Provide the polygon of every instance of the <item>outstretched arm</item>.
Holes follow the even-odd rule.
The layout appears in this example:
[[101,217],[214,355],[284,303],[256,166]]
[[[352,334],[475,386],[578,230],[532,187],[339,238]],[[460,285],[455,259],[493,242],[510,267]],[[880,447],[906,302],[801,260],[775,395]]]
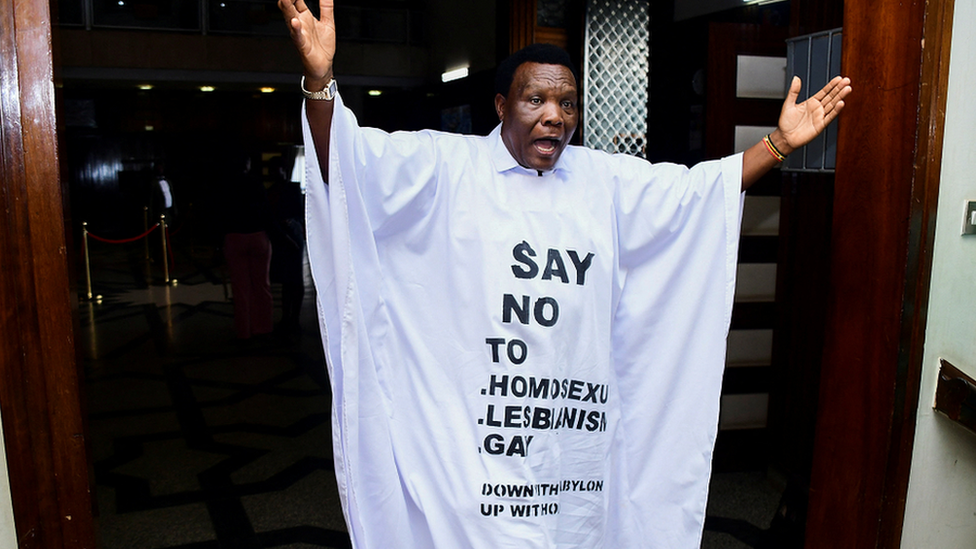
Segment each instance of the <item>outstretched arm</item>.
[[[800,104],[795,103],[801,88],[801,80],[794,76],[786,99],[782,108],[777,129],[768,136],[774,148],[784,156],[805,145],[811,141],[823,131],[829,123],[835,119],[844,107],[844,100],[852,91],[849,78],[836,77],[817,93]],[[744,191],[780,162],[762,141],[744,152],[743,159],[742,188]]]
[[[330,0],[319,0],[320,18],[318,19],[310,12],[304,0],[278,0],[278,6],[283,14],[293,41],[300,54],[304,69],[304,87],[309,92],[323,91],[333,76],[333,61],[336,48],[334,10],[334,2]],[[334,103],[330,100],[310,100],[306,101],[306,111],[323,178],[328,182],[328,159],[330,134]]]

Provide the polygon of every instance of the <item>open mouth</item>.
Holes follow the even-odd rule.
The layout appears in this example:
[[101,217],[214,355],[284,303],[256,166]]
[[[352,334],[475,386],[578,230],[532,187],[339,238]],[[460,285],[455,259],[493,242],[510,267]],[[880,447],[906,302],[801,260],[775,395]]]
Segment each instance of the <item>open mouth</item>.
[[557,149],[560,140],[554,139],[539,139],[534,142],[535,147],[541,154],[546,155],[550,155],[554,153]]

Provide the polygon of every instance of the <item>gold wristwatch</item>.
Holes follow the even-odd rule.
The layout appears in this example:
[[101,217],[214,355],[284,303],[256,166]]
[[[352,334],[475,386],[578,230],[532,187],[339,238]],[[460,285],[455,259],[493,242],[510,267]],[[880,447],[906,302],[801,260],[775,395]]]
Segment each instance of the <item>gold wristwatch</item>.
[[337,85],[334,78],[330,78],[330,79],[323,90],[315,92],[308,91],[305,87],[305,76],[302,76],[301,83],[301,91],[306,98],[314,100],[323,100],[332,101],[337,93]]

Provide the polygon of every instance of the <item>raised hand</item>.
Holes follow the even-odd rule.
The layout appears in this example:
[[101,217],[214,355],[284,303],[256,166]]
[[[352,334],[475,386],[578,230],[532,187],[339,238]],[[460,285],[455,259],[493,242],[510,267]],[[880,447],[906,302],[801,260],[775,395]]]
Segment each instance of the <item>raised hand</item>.
[[278,0],[278,6],[284,16],[292,38],[300,54],[304,68],[307,90],[312,91],[321,91],[333,76],[333,63],[336,47],[334,9],[334,2],[330,0],[319,0],[320,18],[318,19],[310,12],[304,0]]
[[801,80],[797,77],[793,78],[787,97],[783,104],[777,128],[767,136],[773,148],[767,148],[764,140],[746,150],[743,155],[742,190],[746,190],[783,159],[787,155],[810,142],[825,129],[827,125],[837,117],[845,105],[844,99],[851,93],[850,78],[837,76],[822,89],[802,103],[795,103],[801,88]]
[[778,130],[785,143],[776,142],[786,154],[807,144],[823,131],[826,127],[841,111],[845,105],[844,100],[852,91],[849,78],[839,76],[834,78],[822,89],[802,103],[795,103],[801,88],[801,80],[794,75],[786,100],[783,105],[778,123]]

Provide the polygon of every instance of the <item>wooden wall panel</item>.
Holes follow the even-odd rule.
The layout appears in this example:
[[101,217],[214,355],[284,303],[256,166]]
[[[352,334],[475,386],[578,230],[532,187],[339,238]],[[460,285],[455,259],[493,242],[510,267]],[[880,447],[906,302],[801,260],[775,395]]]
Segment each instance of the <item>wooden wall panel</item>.
[[[843,67],[856,89],[840,124],[832,235],[830,288],[806,545],[809,549],[822,547],[895,548],[899,546],[913,439],[928,289],[941,145],[940,95],[944,103],[943,77],[933,68],[948,50],[938,25],[951,1],[848,0],[845,4]],[[922,51],[925,37],[936,47]],[[928,8],[928,28],[923,26]]]
[[510,23],[509,32],[509,49],[508,54],[512,54],[522,48],[535,42],[534,32],[536,23],[536,4],[535,0],[510,0],[509,5],[509,19]]
[[16,528],[20,548],[94,547],[91,506],[75,356],[61,193],[58,170],[49,7],[44,0],[0,0],[0,171],[0,263],[0,407]]
[[568,28],[541,27],[537,23],[537,15],[538,11],[536,0],[509,0],[509,55],[533,43],[547,43],[556,45],[570,52],[574,58],[574,62],[578,62],[576,49],[582,50],[582,34],[585,6],[583,0],[572,0],[567,3]]
[[[831,216],[834,184],[833,174],[791,173],[783,176],[781,181],[780,244],[777,271],[777,319],[772,358],[775,369],[769,409],[771,437],[775,442],[769,456],[771,466],[785,476],[799,494],[808,495],[814,448],[826,311],[830,257]],[[806,500],[792,503],[806,507]]]
[[790,27],[792,36],[800,36],[832,29],[843,26],[844,0],[791,0],[790,9]]

